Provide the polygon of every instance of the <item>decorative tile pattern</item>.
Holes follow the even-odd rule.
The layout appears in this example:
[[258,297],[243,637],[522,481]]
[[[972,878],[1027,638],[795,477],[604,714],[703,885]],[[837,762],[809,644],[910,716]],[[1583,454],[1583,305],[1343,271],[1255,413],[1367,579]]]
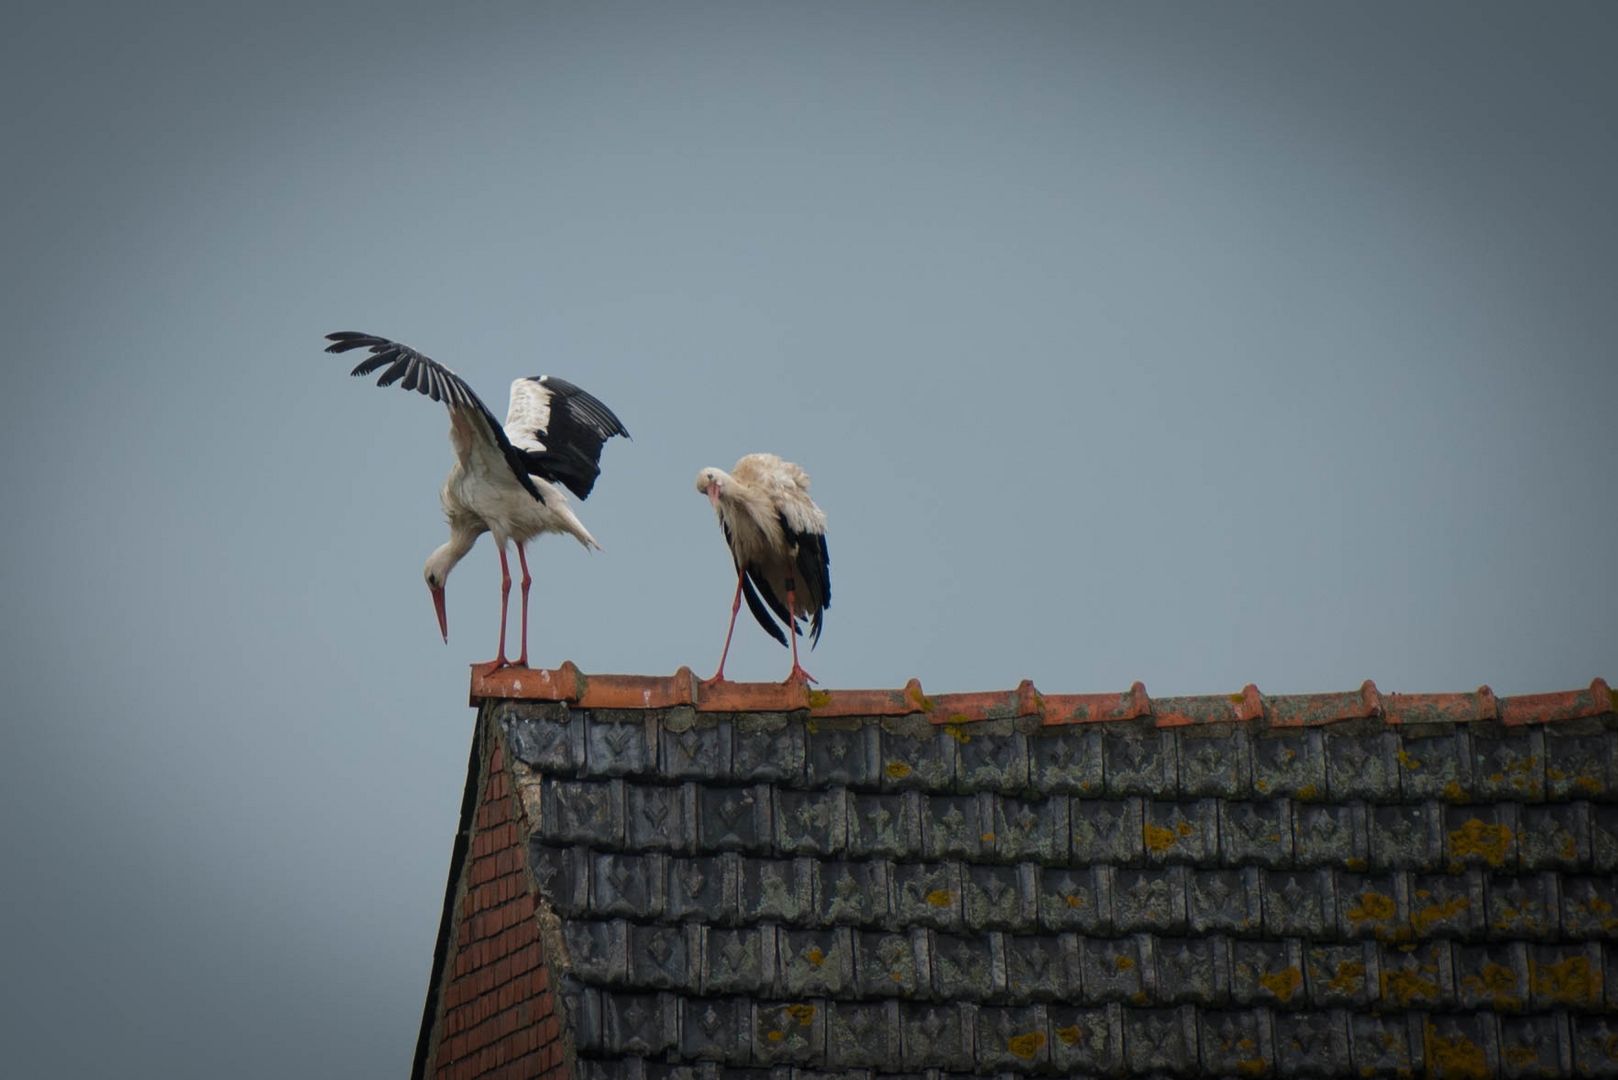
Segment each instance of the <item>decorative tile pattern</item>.
[[641,712],[505,702],[487,705],[522,771],[529,873],[547,910],[559,918],[565,1002],[582,1075],[667,1080],[945,1080],[973,1076],[1618,1075],[1618,719],[1526,726],[1425,720],[1402,728],[1363,718],[1308,728],[1236,723],[1160,729],[1138,720],[1037,727],[1026,718],[955,724],[945,717],[809,719],[802,713],[704,715],[684,706]]

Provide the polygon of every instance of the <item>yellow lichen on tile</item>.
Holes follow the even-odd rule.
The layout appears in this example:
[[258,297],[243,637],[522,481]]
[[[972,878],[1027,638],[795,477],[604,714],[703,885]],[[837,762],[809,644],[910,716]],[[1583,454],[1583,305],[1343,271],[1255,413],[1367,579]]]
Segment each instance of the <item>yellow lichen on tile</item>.
[[1587,956],[1573,955],[1551,964],[1530,963],[1530,981],[1534,993],[1561,1004],[1585,1004],[1599,1000],[1601,989],[1596,973],[1592,969]]
[[1424,935],[1429,928],[1436,924],[1470,909],[1470,898],[1463,896],[1456,896],[1441,903],[1431,904],[1413,911],[1411,915],[1412,926],[1417,935]]
[[1259,977],[1259,983],[1271,992],[1282,1003],[1287,1003],[1301,986],[1303,981],[1302,971],[1297,966],[1289,966],[1276,972],[1264,974]]
[[818,947],[811,946],[803,955],[806,960],[813,966],[817,967],[822,966],[825,960],[825,953]]
[[1476,817],[1468,819],[1459,829],[1449,831],[1450,854],[1455,858],[1477,857],[1494,867],[1503,865],[1509,853],[1512,837],[1512,829],[1504,824],[1492,825]]
[[1351,923],[1357,926],[1370,921],[1382,922],[1395,918],[1397,913],[1397,902],[1392,896],[1373,891],[1366,891],[1359,894],[1358,902],[1347,910],[1346,914]]
[[905,762],[899,761],[891,761],[885,767],[886,775],[890,778],[896,780],[906,778],[912,771],[911,766]]
[[1045,1033],[1038,1031],[1031,1031],[1008,1038],[1007,1048],[1014,1056],[1022,1060],[1033,1060],[1044,1046],[1046,1041]]
[[1359,961],[1346,961],[1337,965],[1334,976],[1327,982],[1327,988],[1335,993],[1350,995],[1358,992],[1364,985],[1366,971],[1365,964]]
[[1144,840],[1147,848],[1154,852],[1162,852],[1174,846],[1177,841],[1174,831],[1164,827],[1146,823],[1143,827]]
[[1429,1021],[1426,1028],[1426,1053],[1429,1074],[1442,1080],[1450,1078],[1480,1078],[1489,1076],[1489,1068],[1484,1049],[1458,1033],[1448,1038],[1438,1035]]
[[1478,997],[1487,999],[1498,1008],[1515,1009],[1521,1005],[1521,992],[1516,971],[1508,966],[1490,962],[1484,964],[1478,973],[1465,976],[1461,981],[1462,988]]
[[1381,978],[1381,993],[1383,997],[1391,999],[1401,1006],[1408,1006],[1413,1000],[1436,1001],[1439,996],[1439,987],[1435,980],[1425,977],[1417,971],[1401,970],[1389,970],[1383,972]]
[[1130,970],[1135,967],[1135,961],[1131,956],[1121,954],[1116,957],[1114,961],[1114,965],[1116,970],[1121,972]]
[[925,898],[926,902],[931,906],[940,908],[950,906],[953,902],[953,893],[947,889],[937,889],[928,893]]
[[1079,1025],[1075,1024],[1070,1026],[1055,1028],[1055,1035],[1064,1045],[1073,1046],[1079,1043],[1084,1038],[1084,1029]]
[[816,1007],[809,1003],[787,1004],[785,1011],[802,1026],[810,1026],[816,1014]]

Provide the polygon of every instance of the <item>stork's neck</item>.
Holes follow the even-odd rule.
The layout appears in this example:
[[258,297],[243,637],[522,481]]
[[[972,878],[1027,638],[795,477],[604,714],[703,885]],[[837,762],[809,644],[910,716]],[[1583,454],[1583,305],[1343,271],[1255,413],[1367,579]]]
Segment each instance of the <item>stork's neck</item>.
[[427,570],[435,574],[438,581],[442,582],[446,579],[450,571],[470,550],[483,529],[463,526],[452,520],[450,539],[431,554],[427,562]]

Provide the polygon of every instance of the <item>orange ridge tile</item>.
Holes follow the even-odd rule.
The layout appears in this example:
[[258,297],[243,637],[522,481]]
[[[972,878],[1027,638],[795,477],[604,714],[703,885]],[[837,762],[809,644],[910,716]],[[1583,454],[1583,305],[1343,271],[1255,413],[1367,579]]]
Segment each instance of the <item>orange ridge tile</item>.
[[946,724],[1034,716],[1047,726],[1151,718],[1158,727],[1263,721],[1277,727],[1317,726],[1351,719],[1381,717],[1387,725],[1495,720],[1514,725],[1546,723],[1618,712],[1618,693],[1598,677],[1585,689],[1497,698],[1486,685],[1471,693],[1382,694],[1370,679],[1353,692],[1264,696],[1253,683],[1231,695],[1198,695],[1152,699],[1140,681],[1123,693],[1043,694],[1027,679],[1012,690],[927,695],[914,677],[901,689],[824,690],[797,684],[728,682],[704,687],[687,666],[670,676],[616,675],[586,676],[569,660],[556,669],[493,669],[487,664],[472,666],[469,699],[474,706],[489,698],[566,702],[582,708],[651,709],[688,705],[701,712],[762,712],[806,710],[814,717],[927,715],[933,723]]

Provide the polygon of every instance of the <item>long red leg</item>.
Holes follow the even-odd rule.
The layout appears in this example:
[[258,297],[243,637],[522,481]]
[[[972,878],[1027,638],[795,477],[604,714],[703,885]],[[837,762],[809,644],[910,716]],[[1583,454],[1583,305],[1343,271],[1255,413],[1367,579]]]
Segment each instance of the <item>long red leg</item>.
[[528,633],[528,608],[531,577],[526,562],[524,542],[518,541],[516,547],[522,571],[521,583],[521,654],[515,666],[527,667],[528,647],[527,637]]
[[[813,683],[817,681],[799,665],[795,619],[789,619],[788,626],[788,636],[791,643],[793,659],[792,669],[785,682],[790,684],[794,682]],[[788,601],[787,609],[790,616],[795,614],[795,590],[789,585],[787,589]]]
[[494,663],[496,668],[510,666],[506,656],[506,627],[511,580],[504,542],[499,542],[498,549],[502,573],[502,610],[497,657]]
[[704,681],[704,685],[712,684],[724,681],[723,670],[731,640],[741,601],[741,593],[743,577],[739,571],[737,585],[732,604],[732,613],[718,669],[713,677]]

